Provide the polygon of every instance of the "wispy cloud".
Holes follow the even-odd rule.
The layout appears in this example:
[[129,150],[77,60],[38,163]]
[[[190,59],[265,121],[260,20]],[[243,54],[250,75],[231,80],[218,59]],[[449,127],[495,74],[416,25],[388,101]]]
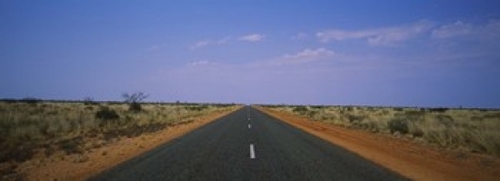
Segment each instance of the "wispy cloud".
[[283,55],[283,60],[281,60],[282,63],[293,64],[304,63],[319,60],[333,56],[335,54],[333,51],[323,48],[319,48],[315,49],[304,49],[304,50],[292,55],[288,54]]
[[334,29],[323,31],[316,33],[316,36],[320,41],[325,43],[333,41],[339,41],[351,39],[365,39],[369,44],[374,45],[390,45],[410,39],[427,32],[433,27],[433,23],[428,21],[422,20],[411,24],[398,26],[373,29],[357,30],[351,31],[339,29]]
[[472,28],[473,28],[471,24],[467,24],[460,21],[455,22],[457,23],[443,25],[438,28],[433,30],[432,32],[432,36],[436,38],[446,38],[463,35],[469,34],[472,30]]
[[287,54],[283,55],[284,58],[291,59],[317,59],[327,57],[334,55],[334,52],[330,50],[323,48],[319,48],[315,49],[306,49],[295,54],[291,55]]
[[202,41],[196,42],[191,48],[193,49],[203,47],[208,45],[212,42],[208,40],[204,40]]
[[228,41],[232,38],[228,36],[226,37],[215,40],[211,40],[207,39],[196,42],[195,44],[190,47],[190,49],[195,49],[204,47],[212,45],[220,45],[228,43]]
[[333,51],[325,48],[321,48],[311,49],[308,48],[292,54],[285,54],[281,56],[276,57],[265,60],[253,62],[245,66],[256,68],[282,67],[291,65],[295,65],[308,63],[312,63],[320,60],[324,60],[333,58],[337,54]]
[[156,51],[163,48],[168,44],[166,43],[161,43],[159,44],[152,45],[146,49],[149,51]]
[[250,35],[245,35],[238,38],[238,40],[253,42],[257,42],[263,40],[265,37],[265,35],[259,34],[248,34]]
[[230,36],[226,36],[226,37],[218,39],[205,39],[197,42],[191,46],[190,47],[191,51],[192,50],[209,46],[216,45],[222,45],[230,43],[231,41],[238,40],[242,41],[255,42],[262,41],[265,37],[265,35],[259,34],[251,34],[247,35],[241,36],[237,38],[236,39]]
[[478,39],[485,39],[500,38],[500,20],[493,20],[483,25],[469,23],[465,23],[461,21],[456,21],[458,22],[443,25],[437,28],[432,31],[432,37],[442,39],[447,38],[464,37],[468,37]]
[[188,66],[201,66],[208,65],[210,62],[207,60],[202,60],[198,61],[195,61],[188,63]]
[[298,34],[292,36],[291,39],[294,40],[304,40],[309,38],[309,34],[302,32],[301,32],[297,33]]

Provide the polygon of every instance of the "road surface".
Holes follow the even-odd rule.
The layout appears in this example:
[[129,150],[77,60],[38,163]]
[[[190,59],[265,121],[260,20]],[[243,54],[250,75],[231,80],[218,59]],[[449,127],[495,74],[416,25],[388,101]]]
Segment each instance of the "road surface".
[[110,170],[103,172],[89,180],[115,180],[120,181],[157,180],[290,180],[406,180],[405,178],[358,156],[344,149],[329,143],[280,121],[251,107],[247,106],[207,125],[170,142],[156,148],[140,156],[125,162]]

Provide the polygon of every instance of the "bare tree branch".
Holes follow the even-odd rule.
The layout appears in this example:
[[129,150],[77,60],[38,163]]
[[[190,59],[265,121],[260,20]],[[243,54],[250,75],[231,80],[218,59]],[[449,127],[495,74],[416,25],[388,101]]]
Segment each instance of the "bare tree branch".
[[137,103],[147,98],[148,96],[149,98],[149,95],[142,92],[137,92],[135,93],[130,94],[128,93],[123,93],[122,96],[125,100],[125,102],[130,104],[131,103]]

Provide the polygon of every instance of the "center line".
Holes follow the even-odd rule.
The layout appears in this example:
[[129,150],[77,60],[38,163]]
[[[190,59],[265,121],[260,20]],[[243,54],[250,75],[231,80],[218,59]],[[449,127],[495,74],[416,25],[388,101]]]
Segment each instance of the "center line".
[[251,125],[249,123],[248,126],[249,130],[251,127]]
[[250,144],[250,157],[251,159],[255,159],[255,155],[254,146],[253,144]]

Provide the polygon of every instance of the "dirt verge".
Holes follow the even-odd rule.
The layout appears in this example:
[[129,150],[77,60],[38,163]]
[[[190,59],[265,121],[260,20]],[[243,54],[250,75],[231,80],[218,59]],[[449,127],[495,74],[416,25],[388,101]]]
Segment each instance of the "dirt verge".
[[397,138],[390,135],[382,134],[376,134],[360,130],[355,130],[343,127],[330,125],[323,123],[309,120],[309,119],[286,113],[273,111],[268,109],[257,107],[260,110],[289,124],[334,144],[349,150],[363,157],[409,178],[415,180],[498,180],[500,177],[500,159],[495,157],[470,153],[458,152],[443,150],[402,138]]
[[49,159],[40,154],[35,158],[25,162],[18,166],[17,172],[22,174],[26,180],[84,180],[100,172],[110,168],[139,155],[158,146],[176,138],[228,114],[236,109],[231,111],[217,112],[196,118],[191,122],[187,124],[181,124],[148,134],[144,134],[140,136],[128,138],[124,137],[104,146],[90,150],[83,154],[64,155],[52,156]]

